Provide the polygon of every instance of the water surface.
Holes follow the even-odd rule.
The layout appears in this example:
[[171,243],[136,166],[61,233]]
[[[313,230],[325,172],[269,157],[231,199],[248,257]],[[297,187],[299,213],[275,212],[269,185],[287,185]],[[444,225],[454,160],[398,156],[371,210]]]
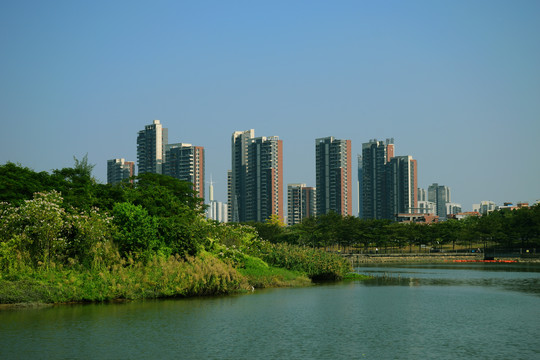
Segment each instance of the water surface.
[[32,310],[13,310],[0,312],[0,359],[132,359],[155,358],[190,359],[400,359],[540,359],[540,266],[505,266],[510,264],[450,264],[452,265],[363,267],[357,271],[376,275],[375,279],[367,282],[356,281],[326,284],[303,288],[260,290],[252,294],[223,297],[64,306]]

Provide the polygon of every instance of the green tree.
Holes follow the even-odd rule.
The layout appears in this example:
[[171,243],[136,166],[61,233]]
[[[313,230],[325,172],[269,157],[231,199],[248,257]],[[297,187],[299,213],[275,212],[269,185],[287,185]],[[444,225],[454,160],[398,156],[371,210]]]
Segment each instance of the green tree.
[[156,218],[150,215],[142,206],[129,203],[117,203],[113,209],[113,224],[117,227],[117,231],[114,237],[116,243],[122,256],[126,256],[130,254],[136,255],[143,259],[148,259],[159,247],[157,223]]
[[6,202],[14,204],[20,204],[25,200],[29,200],[33,198],[34,193],[39,192],[43,192],[53,190],[54,186],[47,171],[38,173],[28,168],[10,162],[0,166],[0,202]]

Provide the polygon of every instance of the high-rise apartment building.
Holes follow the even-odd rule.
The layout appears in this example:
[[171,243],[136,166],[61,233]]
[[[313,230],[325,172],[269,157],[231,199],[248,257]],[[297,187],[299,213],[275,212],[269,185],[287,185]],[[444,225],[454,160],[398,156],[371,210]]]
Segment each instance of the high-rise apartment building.
[[374,139],[362,145],[362,151],[362,219],[385,219],[396,220],[399,214],[408,214],[416,212],[418,205],[418,195],[417,180],[418,168],[417,161],[410,156],[395,156],[394,139],[386,139],[386,141],[378,141]]
[[393,139],[387,139],[386,142],[374,139],[362,145],[362,196],[363,214],[362,218],[367,219],[382,219],[387,218],[388,213],[386,207],[387,202],[386,185],[386,165],[394,155],[394,143]]
[[290,225],[301,223],[304,218],[316,215],[316,189],[313,187],[307,187],[306,184],[288,184],[287,191],[288,207],[287,220],[287,224]]
[[357,190],[358,212],[358,216],[359,218],[363,218],[363,195],[362,197],[363,191],[363,170],[362,159],[362,155],[357,155],[358,174],[357,179]]
[[241,222],[252,221],[262,222],[268,219],[273,214],[277,215],[282,219],[284,218],[283,201],[282,141],[276,136],[255,138],[254,129],[234,132],[232,136],[232,169],[229,177],[229,207],[230,221],[237,221]]
[[236,195],[233,201],[233,181],[232,170],[228,170],[227,173],[227,221],[239,222],[238,218],[239,218],[238,212],[234,213],[233,212],[233,208],[237,209]]
[[138,174],[149,173],[163,174],[163,169],[162,167],[165,160],[165,147],[168,142],[168,128],[163,128],[159,120],[154,120],[151,125],[146,125],[144,130],[138,131],[137,142],[137,150]]
[[351,140],[340,140],[333,137],[322,138],[316,139],[316,170],[317,210],[318,215],[326,214],[333,211],[341,215],[352,215],[352,175]]
[[198,197],[204,199],[205,195],[204,191],[205,187],[205,165],[204,148],[200,146],[194,146],[190,144],[180,143],[174,144],[165,144],[165,161],[163,165],[163,174],[185,181],[192,183],[193,187],[191,188],[196,192]]
[[385,167],[386,179],[386,204],[384,213],[384,217],[388,219],[397,219],[398,214],[414,213],[417,207],[417,161],[410,156],[393,156],[387,163]]
[[115,184],[123,181],[124,179],[128,179],[134,176],[135,165],[134,162],[127,161],[123,158],[118,159],[107,160],[107,184]]
[[446,210],[446,204],[451,202],[450,188],[446,186],[437,184],[438,183],[434,183],[428,187],[428,201],[434,202],[436,210],[436,215],[438,215],[440,219],[446,219],[447,215]]

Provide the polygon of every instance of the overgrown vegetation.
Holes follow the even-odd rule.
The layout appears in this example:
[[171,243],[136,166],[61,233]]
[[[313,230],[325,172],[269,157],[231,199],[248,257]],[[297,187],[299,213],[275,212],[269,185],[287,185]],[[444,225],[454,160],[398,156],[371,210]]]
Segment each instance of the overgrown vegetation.
[[352,269],[341,257],[316,249],[304,249],[295,245],[275,244],[262,240],[254,227],[240,224],[221,224],[204,219],[204,207],[191,188],[191,184],[162,175],[144,174],[129,182],[113,186],[98,184],[91,176],[92,167],[85,158],[81,161],[75,160],[75,167],[41,173],[10,163],[0,167],[0,303],[98,301],[220,294],[252,289],[256,287],[304,285],[318,279],[339,279]]

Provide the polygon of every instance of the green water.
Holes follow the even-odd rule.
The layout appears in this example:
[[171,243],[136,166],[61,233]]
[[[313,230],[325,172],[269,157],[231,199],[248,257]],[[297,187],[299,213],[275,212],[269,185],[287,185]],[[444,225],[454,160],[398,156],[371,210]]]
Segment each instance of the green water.
[[0,312],[0,359],[293,359],[540,359],[540,267],[505,264],[463,265],[370,267],[358,268],[358,272],[375,274],[375,279],[367,282],[357,281],[318,285],[313,287],[256,291],[252,294],[227,297],[63,306],[39,309],[7,310]]

